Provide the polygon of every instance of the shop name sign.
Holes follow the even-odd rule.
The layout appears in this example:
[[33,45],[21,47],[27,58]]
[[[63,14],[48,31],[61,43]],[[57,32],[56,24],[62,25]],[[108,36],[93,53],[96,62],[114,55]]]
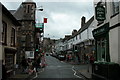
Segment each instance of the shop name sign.
[[94,30],[93,31],[93,36],[97,36],[108,32],[109,30],[109,23],[106,23],[106,24]]
[[104,21],[106,19],[105,14],[105,8],[103,6],[97,5],[95,8],[95,13],[97,22],[98,21]]
[[92,34],[95,35],[105,32],[105,28],[100,28],[102,29],[97,30]]

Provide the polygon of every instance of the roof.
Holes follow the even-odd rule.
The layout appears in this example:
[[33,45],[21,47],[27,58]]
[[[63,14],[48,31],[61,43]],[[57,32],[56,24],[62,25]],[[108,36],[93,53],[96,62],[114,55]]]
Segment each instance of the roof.
[[73,37],[77,35],[87,29],[91,24],[94,20],[94,16],[93,16],[83,25],[85,26],[83,26],[79,29],[77,33],[72,36]]
[[19,8],[14,12],[14,16],[15,16],[17,20],[22,20],[23,18],[24,13],[24,9],[22,5],[22,3],[20,7],[19,5]]
[[8,11],[12,14],[15,14],[13,13],[17,10],[10,10]]
[[33,4],[37,4],[34,2],[25,1],[27,2],[22,2],[19,7],[14,13],[14,17],[15,16],[17,20],[24,20],[25,18],[24,13],[25,9],[23,5],[26,4],[30,4],[28,3]]
[[7,17],[11,19],[13,24],[17,26],[21,26],[21,25],[17,20],[7,9],[3,4],[0,3],[0,5],[2,5],[2,13],[6,15]]
[[77,35],[87,29],[94,20],[94,16],[93,16],[83,25],[85,26],[83,26],[78,30],[79,31],[69,37],[67,40],[69,40]]

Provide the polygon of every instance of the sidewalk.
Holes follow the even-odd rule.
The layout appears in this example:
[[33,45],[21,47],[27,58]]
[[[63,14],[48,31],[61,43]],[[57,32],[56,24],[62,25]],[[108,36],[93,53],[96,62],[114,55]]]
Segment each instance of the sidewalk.
[[72,62],[65,62],[73,65],[74,65],[74,69],[83,76],[89,80],[93,79],[92,78],[91,73],[92,75],[92,65],[90,64],[83,64],[77,63],[70,61]]
[[79,67],[82,67],[77,69],[79,73],[80,71],[81,74],[82,75],[88,79],[91,79],[92,78],[91,74],[92,76],[92,66],[89,64],[85,64],[83,65],[79,65]]
[[23,80],[27,80],[34,76],[35,74],[22,73],[22,70],[21,69],[17,69],[15,72],[15,75],[12,76],[7,79],[10,80],[21,80],[19,79]]

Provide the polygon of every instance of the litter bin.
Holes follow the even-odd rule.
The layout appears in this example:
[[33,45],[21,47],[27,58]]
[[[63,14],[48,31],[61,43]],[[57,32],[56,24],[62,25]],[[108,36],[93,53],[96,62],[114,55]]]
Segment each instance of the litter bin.
[[94,63],[92,66],[92,72],[93,70],[92,74],[92,78],[95,80],[120,80],[119,75],[120,77],[119,73],[120,75],[120,68],[119,64],[108,62],[97,62],[99,63]]

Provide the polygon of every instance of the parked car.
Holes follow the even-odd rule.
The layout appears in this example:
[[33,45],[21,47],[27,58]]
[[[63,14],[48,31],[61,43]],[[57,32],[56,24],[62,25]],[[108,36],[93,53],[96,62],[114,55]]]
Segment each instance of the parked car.
[[58,57],[59,60],[65,60],[66,59],[65,55],[61,54],[59,54]]

